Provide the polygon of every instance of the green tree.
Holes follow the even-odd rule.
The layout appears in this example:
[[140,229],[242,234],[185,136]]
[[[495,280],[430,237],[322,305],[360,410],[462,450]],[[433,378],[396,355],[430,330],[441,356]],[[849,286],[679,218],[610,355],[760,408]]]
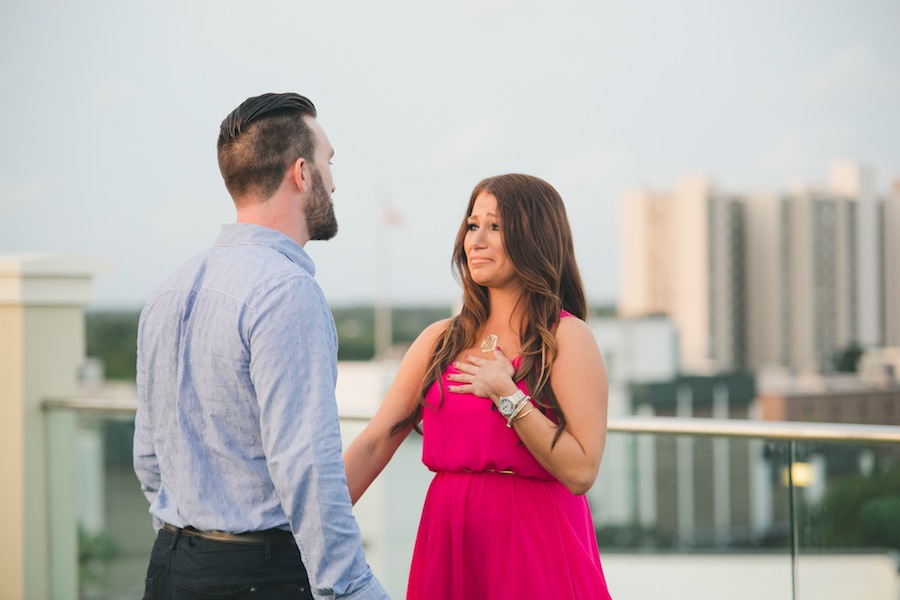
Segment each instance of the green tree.
[[[110,310],[87,311],[85,318],[87,355],[101,360],[104,365],[106,378],[110,380],[133,381],[136,375],[136,348],[137,330],[140,311]],[[334,307],[332,311],[339,339],[339,360],[372,360],[375,352],[374,327],[374,308],[370,305]],[[434,321],[447,317],[450,313],[449,307],[396,307],[392,314],[393,342],[401,345],[411,343],[424,328]]]
[[832,484],[820,505],[809,509],[807,517],[817,540],[807,540],[826,547],[845,547],[887,548],[900,551],[900,465],[894,465],[891,469],[883,470],[872,476],[856,474]]
[[86,351],[88,356],[101,359],[104,365],[106,378],[110,380],[133,381],[136,375],[136,346],[139,311],[89,311],[85,316]]
[[857,372],[858,368],[858,364],[863,352],[862,347],[855,343],[851,343],[845,348],[835,353],[834,362],[834,367],[838,372],[853,373]]

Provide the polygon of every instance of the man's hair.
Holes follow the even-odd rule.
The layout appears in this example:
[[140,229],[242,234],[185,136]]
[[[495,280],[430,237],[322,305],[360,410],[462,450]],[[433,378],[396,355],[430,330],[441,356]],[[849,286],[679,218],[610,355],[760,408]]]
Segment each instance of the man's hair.
[[315,141],[312,131],[303,117],[315,118],[317,114],[315,106],[310,100],[296,93],[269,93],[248,98],[222,121],[217,145],[219,167],[227,189],[234,200],[251,192],[268,199],[278,189],[289,166],[301,156],[312,163],[315,150]]

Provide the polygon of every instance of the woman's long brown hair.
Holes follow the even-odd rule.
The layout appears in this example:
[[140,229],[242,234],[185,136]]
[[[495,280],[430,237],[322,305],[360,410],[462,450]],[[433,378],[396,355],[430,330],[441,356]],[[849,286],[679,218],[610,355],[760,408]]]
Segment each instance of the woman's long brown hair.
[[[519,301],[522,317],[520,328],[522,361],[514,376],[515,381],[523,379],[535,402],[558,423],[553,445],[566,427],[566,418],[549,383],[552,365],[558,351],[553,331],[559,321],[562,308],[581,319],[586,319],[586,302],[581,278],[575,258],[571,232],[563,202],[559,194],[550,184],[536,177],[519,174],[506,174],[485,179],[474,188],[463,220],[456,237],[452,262],[455,275],[463,287],[463,303],[460,313],[452,319],[443,335],[436,343],[423,380],[416,406],[407,417],[394,425],[392,434],[411,425],[418,431],[426,393],[461,351],[475,345],[477,332],[490,315],[488,290],[473,281],[468,268],[464,245],[470,215],[476,198],[481,192],[489,192],[497,198],[504,248],[523,286],[523,292]],[[445,392],[441,388],[441,404]]]

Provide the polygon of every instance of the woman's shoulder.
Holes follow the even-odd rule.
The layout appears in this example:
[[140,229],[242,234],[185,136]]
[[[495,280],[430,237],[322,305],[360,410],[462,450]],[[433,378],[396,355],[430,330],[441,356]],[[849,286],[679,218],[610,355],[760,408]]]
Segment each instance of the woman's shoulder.
[[584,320],[574,315],[561,319],[555,332],[558,351],[557,357],[562,364],[579,365],[591,368],[602,367],[602,358],[597,338],[592,328]]
[[587,323],[576,315],[562,311],[560,317],[561,317],[555,332],[558,343],[565,343],[569,341],[576,342],[583,342],[587,340],[595,341],[594,332]]

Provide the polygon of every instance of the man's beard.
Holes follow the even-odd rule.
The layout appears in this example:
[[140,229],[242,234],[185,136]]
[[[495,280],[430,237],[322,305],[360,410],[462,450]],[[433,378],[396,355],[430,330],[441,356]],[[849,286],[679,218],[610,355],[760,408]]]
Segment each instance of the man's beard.
[[338,230],[338,225],[331,196],[325,188],[321,174],[316,166],[312,168],[312,194],[305,208],[305,215],[307,223],[307,228],[310,240],[328,240],[334,237]]

